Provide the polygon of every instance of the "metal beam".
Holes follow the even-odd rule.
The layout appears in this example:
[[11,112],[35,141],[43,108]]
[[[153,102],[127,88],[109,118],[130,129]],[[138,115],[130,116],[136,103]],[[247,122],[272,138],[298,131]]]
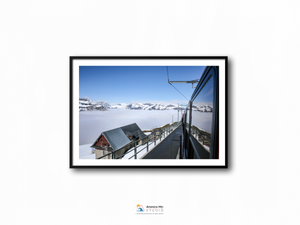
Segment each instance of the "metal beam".
[[194,82],[195,83],[197,84],[199,81],[197,78],[196,80],[186,81],[169,81],[168,79],[168,82],[169,84],[174,83],[192,83],[192,87],[192,88],[196,88],[196,86],[193,86]]
[[170,83],[198,83],[199,82],[198,78],[197,80],[187,81],[167,81]]

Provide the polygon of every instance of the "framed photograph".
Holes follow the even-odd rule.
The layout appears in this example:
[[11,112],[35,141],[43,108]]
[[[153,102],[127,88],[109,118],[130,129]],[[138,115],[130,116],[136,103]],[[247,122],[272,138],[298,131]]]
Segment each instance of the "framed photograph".
[[205,57],[201,56],[181,57],[100,57],[70,56],[70,168],[171,168],[228,168],[227,142],[227,56]]

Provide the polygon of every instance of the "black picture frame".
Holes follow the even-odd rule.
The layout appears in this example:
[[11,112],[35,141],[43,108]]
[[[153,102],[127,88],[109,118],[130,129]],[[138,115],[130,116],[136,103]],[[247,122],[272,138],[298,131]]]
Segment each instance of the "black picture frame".
[[[228,56],[70,56],[69,60],[70,98],[70,135],[69,168],[228,168],[228,129],[227,125],[228,121],[228,92],[227,88],[228,80]],[[119,160],[113,159],[109,160],[105,159],[91,160],[80,159],[78,154],[79,150],[79,121],[78,111],[75,110],[78,103],[79,95],[79,66],[119,66],[121,61],[123,65],[137,66],[146,65],[156,65],[161,62],[164,66],[171,66],[181,65],[188,66],[193,65],[206,66],[198,85],[190,99],[189,104],[192,108],[193,99],[195,99],[195,92],[200,89],[204,74],[208,69],[213,68],[217,71],[217,82],[214,84],[215,96],[217,96],[217,113],[212,114],[217,116],[213,121],[217,120],[217,131],[212,132],[217,134],[214,138],[214,145],[218,147],[217,158],[207,159],[203,159],[195,158],[162,160],[158,159],[148,160]],[[199,157],[191,138],[191,126],[187,127],[183,126],[181,134],[181,149],[188,149],[184,147],[189,142],[189,153],[184,157]],[[183,150],[178,150],[180,157],[184,155]],[[191,145],[195,153],[191,153]],[[209,155],[216,157],[216,153]],[[188,112],[192,114],[192,109]],[[190,114],[189,119],[193,118]],[[183,144],[183,138],[185,142]],[[122,163],[117,163],[122,161]]]

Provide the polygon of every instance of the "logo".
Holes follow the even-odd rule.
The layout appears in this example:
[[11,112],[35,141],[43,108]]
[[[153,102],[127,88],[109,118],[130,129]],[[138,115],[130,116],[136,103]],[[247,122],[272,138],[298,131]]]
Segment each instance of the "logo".
[[160,205],[146,205],[146,208],[143,207],[143,206],[139,204],[135,207],[137,207],[136,212],[136,214],[151,215],[163,215],[164,213],[164,206]]
[[137,207],[137,212],[144,212],[145,211],[143,207],[143,206],[138,204]]

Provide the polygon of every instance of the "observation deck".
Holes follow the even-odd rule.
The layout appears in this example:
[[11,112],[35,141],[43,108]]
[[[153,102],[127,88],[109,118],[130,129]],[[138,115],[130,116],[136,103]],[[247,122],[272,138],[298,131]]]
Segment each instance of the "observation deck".
[[180,143],[180,137],[182,134],[182,125],[180,125],[171,133],[143,157],[140,159],[176,159],[178,155],[179,151]]

